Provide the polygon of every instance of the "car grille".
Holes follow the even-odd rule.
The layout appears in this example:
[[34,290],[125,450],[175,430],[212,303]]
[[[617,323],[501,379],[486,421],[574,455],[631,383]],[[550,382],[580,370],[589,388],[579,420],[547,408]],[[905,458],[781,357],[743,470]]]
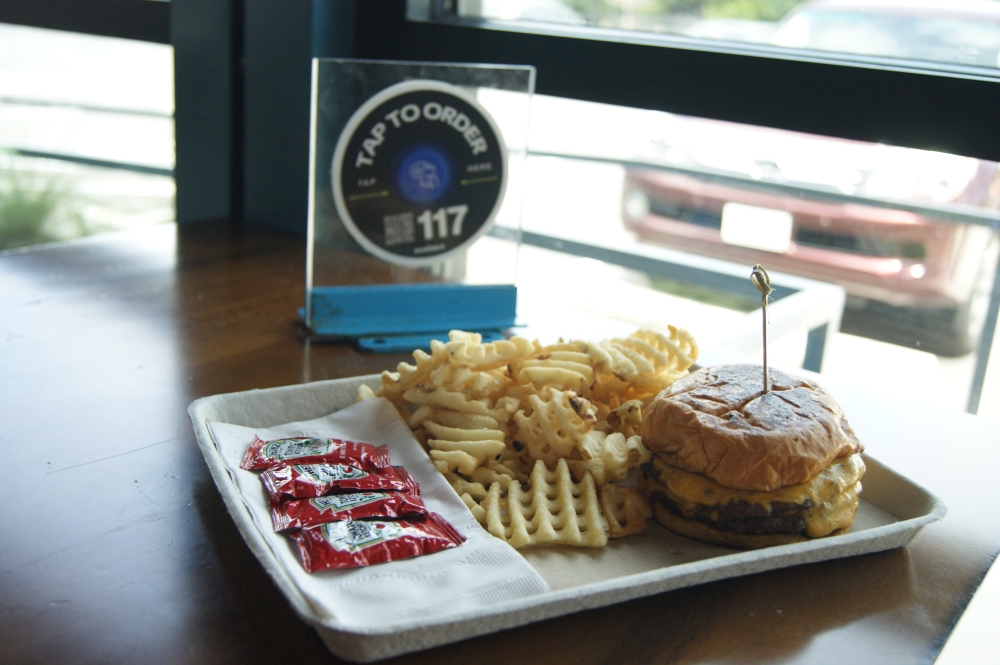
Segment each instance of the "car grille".
[[888,238],[879,238],[868,236],[861,236],[838,234],[805,229],[797,229],[795,236],[795,242],[800,245],[840,251],[868,256],[916,259],[925,259],[926,251],[923,244],[914,242],[903,242]]
[[657,215],[708,228],[721,229],[721,212],[714,212],[681,206],[662,201],[650,200],[650,212]]

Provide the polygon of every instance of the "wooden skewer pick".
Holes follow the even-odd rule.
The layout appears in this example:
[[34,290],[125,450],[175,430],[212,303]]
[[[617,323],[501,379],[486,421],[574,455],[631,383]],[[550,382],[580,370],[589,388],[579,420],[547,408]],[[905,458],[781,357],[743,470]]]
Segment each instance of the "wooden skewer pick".
[[764,393],[770,392],[770,387],[767,356],[767,325],[768,321],[767,312],[767,303],[768,297],[772,290],[770,283],[768,274],[761,264],[757,264],[752,268],[751,280],[755,287],[761,292],[762,296],[763,336],[763,377]]

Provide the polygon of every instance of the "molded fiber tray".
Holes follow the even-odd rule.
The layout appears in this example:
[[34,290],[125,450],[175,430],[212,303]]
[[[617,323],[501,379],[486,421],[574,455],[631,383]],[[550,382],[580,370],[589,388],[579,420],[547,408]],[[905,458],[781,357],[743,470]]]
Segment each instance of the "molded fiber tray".
[[240,491],[230,477],[208,429],[208,420],[261,428],[322,417],[354,403],[358,385],[380,386],[379,376],[373,375],[208,397],[192,402],[189,412],[197,439],[219,490],[242,535],[300,616],[315,627],[332,652],[346,659],[365,662],[440,645],[541,620],[692,585],[789,566],[892,549],[906,545],[923,526],[944,516],[946,508],[939,499],[870,457],[864,457],[868,469],[863,479],[863,497],[851,533],[816,540],[750,551],[739,551],[697,542],[674,534],[653,522],[645,533],[620,539],[597,551],[564,547],[541,547],[521,552],[549,584],[551,591],[491,607],[489,611],[441,620],[416,617],[407,629],[388,633],[375,627],[365,631],[350,630],[318,615],[281,566],[267,542],[285,537],[254,528]]

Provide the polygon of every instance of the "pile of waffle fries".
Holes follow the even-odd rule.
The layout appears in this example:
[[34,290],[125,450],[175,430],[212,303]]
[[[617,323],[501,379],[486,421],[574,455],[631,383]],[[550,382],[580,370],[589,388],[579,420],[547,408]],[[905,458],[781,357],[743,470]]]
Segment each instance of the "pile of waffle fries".
[[643,531],[651,511],[636,488],[622,485],[630,470],[651,458],[639,435],[643,408],[661,391],[686,373],[698,356],[697,344],[688,332],[671,326],[666,333],[642,328],[627,337],[594,342],[576,340],[547,346],[520,337],[484,344],[478,334],[452,330],[448,342],[432,341],[430,353],[414,351],[415,365],[400,363],[396,372],[383,372],[378,390],[361,386],[359,399],[384,397],[393,403],[433,461],[487,531],[516,547],[549,544],[601,547],[614,538]]

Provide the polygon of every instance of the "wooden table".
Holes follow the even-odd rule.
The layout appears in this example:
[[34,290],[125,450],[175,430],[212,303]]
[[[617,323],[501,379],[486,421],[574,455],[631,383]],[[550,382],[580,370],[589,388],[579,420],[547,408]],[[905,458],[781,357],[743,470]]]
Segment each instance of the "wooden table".
[[[302,304],[304,240],[260,229],[205,224],[112,234],[0,257],[0,452],[5,459],[0,496],[0,663],[181,662],[336,662],[310,627],[300,621],[247,549],[223,506],[194,440],[185,409],[191,400],[204,395],[370,373],[393,367],[406,356],[364,355],[345,345],[306,345],[295,334],[296,309]],[[831,386],[861,436],[882,442],[871,454],[941,497],[950,507],[945,521],[928,526],[907,548],[713,583],[549,621],[397,659],[418,663],[692,662],[926,663],[933,660],[1000,548],[1000,523],[991,499],[1000,462],[1000,425],[972,417],[872,398],[844,387]]]

